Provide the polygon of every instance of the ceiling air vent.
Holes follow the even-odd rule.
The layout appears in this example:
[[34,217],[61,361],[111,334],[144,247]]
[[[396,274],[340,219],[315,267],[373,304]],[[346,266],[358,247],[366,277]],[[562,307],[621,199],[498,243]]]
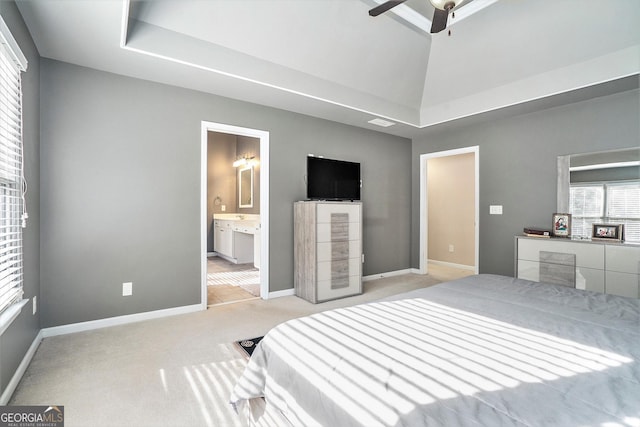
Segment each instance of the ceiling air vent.
[[383,127],[388,127],[394,125],[395,123],[380,118],[376,118],[369,121],[368,122],[368,123]]

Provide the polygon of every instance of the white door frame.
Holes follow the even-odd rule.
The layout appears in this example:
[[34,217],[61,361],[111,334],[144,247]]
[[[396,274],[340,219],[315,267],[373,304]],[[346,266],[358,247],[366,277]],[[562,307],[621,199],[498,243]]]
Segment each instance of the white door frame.
[[202,121],[201,128],[201,235],[201,278],[202,284],[201,303],[203,310],[207,308],[207,189],[207,178],[208,132],[216,132],[258,138],[260,142],[260,236],[261,240],[260,257],[260,295],[262,299],[268,299],[269,295],[269,132],[265,131],[211,122]]
[[420,274],[428,274],[427,262],[428,252],[428,209],[427,174],[427,163],[429,159],[451,156],[469,153],[474,153],[475,183],[475,215],[474,219],[475,245],[475,274],[479,273],[479,146],[474,146],[432,153],[428,153],[420,155],[420,249],[419,270]]

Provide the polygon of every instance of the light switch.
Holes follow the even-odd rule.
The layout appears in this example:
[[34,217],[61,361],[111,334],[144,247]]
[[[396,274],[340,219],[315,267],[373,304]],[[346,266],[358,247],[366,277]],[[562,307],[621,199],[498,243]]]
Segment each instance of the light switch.
[[502,215],[503,213],[503,206],[501,205],[490,205],[490,214],[493,215]]

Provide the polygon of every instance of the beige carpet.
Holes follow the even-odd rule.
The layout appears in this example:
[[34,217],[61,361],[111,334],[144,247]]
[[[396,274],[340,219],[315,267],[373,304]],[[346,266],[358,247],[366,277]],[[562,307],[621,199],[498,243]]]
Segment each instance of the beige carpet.
[[263,335],[274,326],[286,320],[325,310],[374,300],[398,293],[435,284],[440,281],[429,276],[406,275],[366,282],[364,295],[314,305],[294,296],[265,300],[251,300],[228,305],[217,306],[205,311],[44,339],[11,400],[9,405],[65,405],[66,427],[85,426],[216,426],[240,426],[239,419],[227,403],[233,385],[245,366],[245,360],[231,343],[238,340]]

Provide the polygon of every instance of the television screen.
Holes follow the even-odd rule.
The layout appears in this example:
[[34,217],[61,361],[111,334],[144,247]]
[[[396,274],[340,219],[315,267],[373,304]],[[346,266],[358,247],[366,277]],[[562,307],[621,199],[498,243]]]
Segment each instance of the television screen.
[[307,198],[311,200],[360,200],[360,163],[359,163],[309,156],[307,158]]

